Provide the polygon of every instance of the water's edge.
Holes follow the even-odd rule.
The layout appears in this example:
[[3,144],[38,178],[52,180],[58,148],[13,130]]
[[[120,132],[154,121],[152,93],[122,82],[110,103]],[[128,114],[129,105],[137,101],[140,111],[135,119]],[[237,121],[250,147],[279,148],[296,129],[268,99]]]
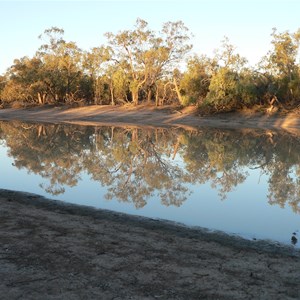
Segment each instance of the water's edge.
[[53,200],[40,195],[26,192],[3,189],[0,189],[0,202],[3,198],[8,200],[58,213],[66,213],[72,215],[78,215],[86,217],[104,219],[113,222],[121,223],[125,226],[135,226],[156,231],[161,233],[166,232],[179,236],[189,237],[187,238],[202,240],[208,242],[214,242],[220,244],[220,246],[235,248],[239,251],[244,250],[253,250],[259,252],[275,253],[284,256],[300,257],[300,249],[297,249],[291,246],[267,240],[248,240],[239,236],[233,235],[220,231],[214,231],[200,227],[190,227],[183,224],[167,220],[155,219],[122,213],[109,210],[100,209],[88,206],[72,204],[58,200]]

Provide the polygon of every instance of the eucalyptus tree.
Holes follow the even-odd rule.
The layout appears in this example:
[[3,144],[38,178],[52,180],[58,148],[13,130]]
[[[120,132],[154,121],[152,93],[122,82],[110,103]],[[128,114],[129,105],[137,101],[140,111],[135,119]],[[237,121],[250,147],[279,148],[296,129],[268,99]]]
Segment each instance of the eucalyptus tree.
[[1,100],[1,95],[4,88],[6,84],[6,82],[9,80],[5,77],[7,76],[4,76],[0,75],[0,102]]
[[215,72],[212,76],[209,87],[209,91],[206,98],[206,102],[213,107],[216,111],[225,110],[229,110],[234,109],[242,105],[242,100],[240,92],[240,75],[247,61],[246,59],[235,52],[235,48],[229,41],[226,36],[222,43],[220,51],[217,51],[215,59],[218,61],[218,67]]
[[165,104],[169,104],[173,103],[174,99],[177,99],[178,95],[176,92],[176,91],[173,86],[173,82],[168,78],[166,77],[160,79],[156,82],[155,93],[155,102],[156,106],[160,106]]
[[275,74],[287,76],[291,81],[293,78],[293,76],[297,70],[296,60],[299,49],[300,35],[300,29],[292,34],[287,31],[281,33],[277,33],[277,29],[273,27],[273,31],[271,35],[273,39],[272,41],[273,49],[269,54],[269,60],[271,64],[270,66]]
[[134,104],[138,104],[138,95],[141,88],[146,81],[146,75],[144,71],[143,58],[144,53],[149,49],[148,41],[153,34],[147,27],[147,23],[139,18],[136,23],[136,28],[133,30],[125,30],[115,34],[108,32],[106,35],[109,44],[113,50],[113,60],[124,69],[129,79],[130,83],[130,91],[132,96],[132,100]]
[[292,102],[299,100],[300,94],[299,64],[297,64],[297,58],[299,53],[300,37],[300,29],[293,33],[286,31],[279,33],[274,27],[271,35],[272,39],[272,48],[262,60],[261,65],[262,70],[268,74],[268,77],[272,77],[273,81],[276,85],[274,96],[278,97],[280,102]]
[[[179,100],[181,99],[181,95],[176,91],[177,87],[176,75],[176,70],[180,70],[184,58],[191,49],[192,45],[188,43],[190,39],[191,35],[188,29],[181,20],[176,22],[168,22],[164,23],[154,46],[154,49],[149,57],[150,58],[149,65],[148,85],[149,87],[147,95],[148,102],[150,101],[153,87],[156,92],[156,104],[158,98],[162,96],[159,95],[159,85],[162,82],[166,82],[163,89],[164,93],[168,87],[169,89],[171,83],[175,88],[176,93]],[[177,72],[178,75],[181,72]]]
[[63,38],[64,30],[56,27],[53,27],[44,31],[44,33],[38,37],[47,41],[40,47],[36,55],[40,59],[42,60],[44,69],[44,81],[48,88],[48,92],[54,102],[70,102],[78,100],[80,92],[80,81],[83,77],[82,68],[82,52],[77,46],[75,42],[66,42]]
[[128,102],[129,83],[126,74],[122,68],[120,68],[120,66],[116,64],[111,64],[107,66],[106,71],[104,76],[103,76],[109,88],[110,100],[110,105],[114,105],[118,103],[122,103],[123,104]]
[[159,79],[170,74],[175,65],[179,63],[187,52],[190,50],[191,46],[187,43],[189,39],[188,30],[181,21],[177,22],[168,22],[163,25],[161,32],[158,33],[148,28],[148,23],[141,19],[137,19],[134,30],[124,30],[116,34],[108,33],[106,35],[109,45],[113,50],[113,60],[121,67],[127,75],[130,83],[129,87],[133,103],[138,105],[140,92],[143,88],[150,102],[152,98],[152,94],[156,84]]
[[112,78],[111,82],[113,83],[113,89],[114,101],[118,103],[128,103],[129,101],[128,97],[129,95],[129,82],[127,77],[123,69],[119,67],[112,74]]
[[47,96],[46,87],[43,81],[42,74],[42,61],[38,58],[34,57],[34,58],[23,57],[23,58],[14,60],[14,64],[9,68],[6,74],[6,83],[3,89],[1,98],[5,102],[11,102],[18,101],[24,103],[34,103],[43,104],[45,101]]
[[198,56],[199,55],[194,55],[190,57],[187,63],[187,69],[184,73],[181,80],[179,85],[181,94],[184,99],[184,104],[188,105],[194,103],[201,105],[207,95],[209,91],[209,87],[212,75],[216,72],[217,64],[217,60],[214,58],[210,58],[204,55]]
[[93,98],[94,104],[98,104],[102,103],[103,99],[103,81],[101,78],[106,72],[108,62],[110,58],[110,53],[109,48],[102,46],[98,47],[94,47],[89,51],[85,52],[83,56],[83,68],[85,72],[89,75],[92,82],[93,88]]

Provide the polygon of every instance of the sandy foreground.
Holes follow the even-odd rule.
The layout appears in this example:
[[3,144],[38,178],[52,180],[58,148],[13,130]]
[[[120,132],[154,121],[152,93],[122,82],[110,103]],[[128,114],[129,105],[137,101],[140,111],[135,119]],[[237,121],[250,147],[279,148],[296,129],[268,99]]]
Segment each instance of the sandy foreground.
[[[0,190],[0,248],[0,299],[7,299],[300,299],[300,251],[293,248],[263,241],[250,241],[220,233],[214,233],[201,229],[194,229],[167,222],[137,217],[49,200],[37,195],[4,190]],[[56,108],[20,110],[12,109],[0,111],[0,119],[5,120],[13,119],[46,122],[64,122],[91,125],[112,124],[154,126],[176,126],[190,128],[202,126],[280,128],[294,132],[300,130],[299,119],[294,115],[282,117],[228,115],[220,117],[203,118],[194,115],[194,111],[190,109],[180,111],[169,109],[96,107],[92,107],[70,109]]]

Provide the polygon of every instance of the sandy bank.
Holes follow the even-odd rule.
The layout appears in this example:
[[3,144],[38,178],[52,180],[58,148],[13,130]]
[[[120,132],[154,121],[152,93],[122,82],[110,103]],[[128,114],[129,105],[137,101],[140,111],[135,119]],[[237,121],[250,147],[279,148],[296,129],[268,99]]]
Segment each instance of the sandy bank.
[[4,190],[0,190],[0,211],[1,217],[0,240],[0,257],[1,261],[0,276],[1,299],[161,299],[300,299],[300,293],[300,253],[292,248],[281,247],[263,242],[252,242],[218,233],[210,233],[203,230],[190,229],[170,223],[66,204],[56,201],[50,201],[40,196]]
[[0,120],[16,120],[42,122],[61,123],[70,123],[86,125],[107,125],[132,126],[134,125],[152,127],[168,127],[173,126],[191,129],[203,126],[226,128],[253,128],[282,129],[293,132],[300,132],[300,116],[294,113],[282,115],[268,115],[248,112],[230,113],[205,117],[198,116],[195,107],[190,107],[180,110],[173,107],[164,107],[158,108],[151,106],[142,106],[91,106],[76,108],[54,107],[38,107],[26,109],[4,109],[0,110]]

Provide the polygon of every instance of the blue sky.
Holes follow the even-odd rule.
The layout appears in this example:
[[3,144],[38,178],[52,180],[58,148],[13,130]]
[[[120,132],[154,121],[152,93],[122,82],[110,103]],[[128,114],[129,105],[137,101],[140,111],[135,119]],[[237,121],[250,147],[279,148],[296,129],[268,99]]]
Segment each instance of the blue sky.
[[13,59],[25,56],[32,56],[42,43],[37,37],[46,29],[55,26],[65,29],[65,39],[75,41],[79,47],[85,50],[105,43],[104,33],[110,31],[115,33],[123,29],[131,29],[138,17],[147,21],[152,29],[159,30],[163,22],[182,20],[194,35],[192,42],[194,46],[192,52],[202,54],[213,55],[213,50],[220,46],[220,43],[224,36],[228,36],[230,40],[237,48],[237,52],[246,57],[252,65],[259,61],[262,56],[266,54],[270,46],[272,28],[275,27],[280,31],[288,30],[293,32],[300,28],[300,0],[210,0],[160,1],[156,0],[148,1],[99,1],[24,1],[0,0],[0,74],[13,63]]

